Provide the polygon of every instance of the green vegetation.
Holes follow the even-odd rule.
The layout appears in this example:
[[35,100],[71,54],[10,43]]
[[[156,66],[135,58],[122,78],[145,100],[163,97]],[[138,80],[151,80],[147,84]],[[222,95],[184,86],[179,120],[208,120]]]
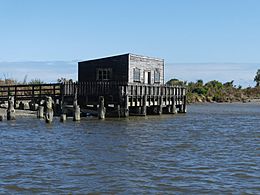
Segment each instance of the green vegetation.
[[71,79],[69,79],[62,77],[58,79],[57,80],[58,83],[73,82],[73,80]]
[[220,81],[214,80],[210,81],[204,84],[203,80],[197,80],[197,82],[189,82],[189,83],[176,79],[172,79],[166,83],[169,85],[174,85],[185,86],[187,89],[187,99],[189,103],[204,102],[243,102],[250,101],[253,99],[259,99],[260,97],[260,88],[257,84],[257,86],[253,88],[249,87],[245,89],[244,89],[240,86],[236,87],[233,80],[229,82],[224,83],[218,82]]
[[257,88],[260,84],[260,69],[258,69],[255,77],[254,80],[256,83]]
[[166,84],[166,85],[175,86],[184,86],[188,83],[186,81],[182,81],[177,79],[173,79],[169,80]]

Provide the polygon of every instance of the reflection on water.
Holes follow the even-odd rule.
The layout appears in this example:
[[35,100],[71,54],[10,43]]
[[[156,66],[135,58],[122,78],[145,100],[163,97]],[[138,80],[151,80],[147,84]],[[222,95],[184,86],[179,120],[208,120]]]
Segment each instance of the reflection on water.
[[260,172],[259,168],[260,162],[260,132],[259,128],[260,110],[260,105],[240,104],[211,104],[190,106],[187,115],[169,115],[148,117],[144,118],[140,117],[125,119],[108,119],[101,121],[94,118],[87,118],[78,123],[69,120],[65,123],[59,123],[57,118],[53,124],[45,124],[44,121],[33,118],[19,118],[15,121],[0,123],[0,194],[26,194],[30,193],[79,194],[93,193],[98,194],[208,194],[260,194]]

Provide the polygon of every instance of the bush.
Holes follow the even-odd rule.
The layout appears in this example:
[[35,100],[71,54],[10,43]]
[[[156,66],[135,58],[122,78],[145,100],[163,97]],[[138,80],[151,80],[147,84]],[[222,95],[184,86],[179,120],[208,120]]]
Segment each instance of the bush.
[[197,93],[199,95],[206,95],[208,91],[208,90],[202,87],[197,87],[199,88],[194,88],[192,91],[192,93]]

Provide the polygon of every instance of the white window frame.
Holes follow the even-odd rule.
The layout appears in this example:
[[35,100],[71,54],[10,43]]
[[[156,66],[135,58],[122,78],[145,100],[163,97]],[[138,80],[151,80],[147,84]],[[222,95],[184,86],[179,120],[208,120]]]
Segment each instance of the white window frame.
[[141,69],[138,68],[134,68],[133,71],[133,81],[136,82],[140,82],[141,80]]
[[154,73],[154,83],[160,83],[161,78],[160,71],[159,70],[155,70]]

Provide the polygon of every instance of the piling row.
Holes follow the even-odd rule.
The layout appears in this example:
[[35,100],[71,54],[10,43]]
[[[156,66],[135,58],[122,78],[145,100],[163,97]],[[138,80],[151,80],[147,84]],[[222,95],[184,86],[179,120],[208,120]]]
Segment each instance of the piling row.
[[[27,100],[32,100],[31,104],[37,109],[37,117],[45,119],[46,123],[52,123],[54,115],[60,115],[60,121],[63,122],[67,120],[67,116],[73,116],[73,121],[80,121],[81,110],[97,116],[99,119],[103,119],[107,117],[127,117],[133,115],[141,116],[152,115],[170,114],[183,113],[187,113],[186,94],[186,88],[178,86],[155,85],[137,84],[131,84],[119,82],[84,82],[78,83],[68,82],[70,83],[53,84],[41,86],[32,86],[31,89],[27,89],[22,93],[21,89],[26,86],[20,86],[8,87],[9,93],[14,88],[15,96],[8,97],[7,120],[15,120],[15,107],[17,99],[22,100],[25,96]],[[51,94],[42,99],[42,95],[45,91]],[[26,109],[20,102],[19,107],[21,109]],[[0,116],[0,120],[3,120],[4,116]]]

